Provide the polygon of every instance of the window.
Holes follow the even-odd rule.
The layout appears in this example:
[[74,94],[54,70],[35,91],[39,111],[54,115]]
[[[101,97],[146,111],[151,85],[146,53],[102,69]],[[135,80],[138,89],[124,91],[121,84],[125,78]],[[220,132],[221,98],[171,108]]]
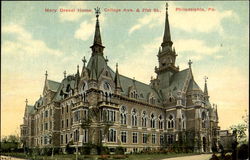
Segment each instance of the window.
[[67,145],[68,141],[68,135],[66,133],[65,138],[65,142]]
[[61,123],[61,128],[64,128],[64,120],[62,120]]
[[202,128],[206,128],[206,113],[204,112],[202,112]]
[[45,123],[45,130],[48,130],[48,123]]
[[67,118],[66,120],[66,125],[67,129],[69,125],[69,120]]
[[103,88],[106,90],[110,90],[111,88],[109,83],[105,82],[103,85]]
[[151,121],[150,119],[151,124],[151,128],[155,128],[155,115],[153,114],[151,114]]
[[145,133],[143,133],[143,143],[147,143],[148,135]]
[[52,128],[52,121],[51,120],[49,125],[51,130]]
[[61,144],[63,144],[63,136],[62,134],[60,140]]
[[50,109],[50,116],[52,116],[52,109]]
[[164,136],[162,135],[160,135],[160,144],[163,145],[164,143]]
[[48,115],[48,110],[46,110],[45,112],[45,116],[47,119]]
[[161,114],[159,117],[159,129],[163,129],[163,119]]
[[77,142],[79,141],[79,132],[80,131],[76,130],[74,132],[74,141]]
[[43,131],[43,124],[41,124],[41,131]]
[[87,143],[88,141],[88,131],[89,130],[85,129],[83,131],[84,135],[83,133],[83,143]]
[[121,124],[126,124],[126,118],[127,120],[126,113],[126,107],[124,106],[123,105],[120,109],[121,115],[120,113],[120,118]]
[[141,120],[142,124],[142,127],[147,127],[147,118],[146,111],[143,111],[142,116],[142,122]]
[[80,111],[75,111],[74,114],[74,122],[78,122],[80,119]]
[[64,112],[64,107],[62,105],[61,114],[65,113]]
[[125,131],[121,131],[121,141],[122,143],[126,143],[127,141],[127,132]]
[[66,111],[68,114],[69,109],[68,104],[66,107]]
[[174,119],[173,115],[169,115],[168,120],[168,126],[167,124],[168,128],[169,129],[174,128]]
[[105,110],[104,114],[106,111],[106,120],[109,121],[113,122],[116,121],[116,111],[114,110],[109,109]]
[[110,129],[109,131],[108,138],[108,142],[116,142],[116,130],[114,129]]
[[152,134],[152,144],[156,144],[156,134]]
[[167,138],[168,144],[173,144],[174,140],[174,136],[172,135],[167,135]]
[[133,137],[132,135],[133,139],[133,143],[138,143],[138,133],[136,132],[134,132],[132,133]]
[[182,129],[186,129],[186,119],[183,113],[182,115]]
[[132,109],[132,119],[131,117],[132,122],[132,126],[137,126],[137,113],[136,109]]
[[88,117],[88,110],[86,109],[83,110],[83,115],[84,119],[86,119],[87,121]]

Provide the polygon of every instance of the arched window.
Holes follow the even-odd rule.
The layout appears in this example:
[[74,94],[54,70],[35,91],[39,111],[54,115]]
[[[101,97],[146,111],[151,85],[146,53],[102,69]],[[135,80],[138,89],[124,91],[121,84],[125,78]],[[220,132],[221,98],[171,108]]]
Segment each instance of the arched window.
[[137,126],[137,113],[136,109],[132,109],[132,117],[131,118],[132,122],[132,126]]
[[174,127],[174,118],[172,114],[170,114],[168,118],[168,126],[167,124],[168,128],[169,129],[175,128]]
[[121,124],[126,124],[127,117],[126,114],[126,107],[125,106],[121,106],[120,111],[120,117],[121,115],[120,120]]
[[202,128],[206,128],[206,113],[204,112],[202,112]]
[[163,129],[163,118],[161,114],[159,117],[159,129]]
[[109,129],[108,140],[110,142],[116,142],[116,130],[114,129]]
[[142,127],[147,127],[147,118],[146,111],[143,111],[142,116]]
[[155,115],[152,113],[150,117],[151,119],[150,120],[151,124],[150,122],[151,128],[155,128],[155,123],[156,119],[155,121]]

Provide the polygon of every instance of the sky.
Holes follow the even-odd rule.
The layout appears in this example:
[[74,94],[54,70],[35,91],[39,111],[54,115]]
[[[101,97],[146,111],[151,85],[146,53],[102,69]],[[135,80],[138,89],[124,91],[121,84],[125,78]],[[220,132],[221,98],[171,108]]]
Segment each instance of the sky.
[[[63,73],[66,69],[67,74],[76,74],[77,65],[83,66],[81,59],[85,56],[88,61],[91,55],[90,45],[92,45],[96,20],[94,10],[97,6],[101,8],[100,22],[102,41],[105,47],[104,54],[108,59],[108,65],[115,70],[115,64],[119,63],[119,73],[149,84],[151,75],[155,78],[154,67],[158,66],[157,53],[162,42],[165,19],[165,1],[125,2],[92,2],[88,1],[66,2],[34,2],[22,1],[18,2],[4,1],[2,5],[1,54],[1,135],[19,134],[19,126],[22,124],[26,97],[32,106],[42,93],[46,69],[48,73],[48,79],[60,82],[63,78]],[[210,102],[218,105],[219,123],[222,129],[227,129],[232,125],[243,122],[242,117],[248,112],[249,90],[249,14],[249,1],[212,1],[194,2],[180,1],[176,2],[170,1],[168,7],[171,36],[177,55],[176,64],[182,70],[188,67],[188,60],[193,60],[192,69],[194,78],[201,88],[204,89],[204,76],[208,76],[208,90],[210,98]],[[206,11],[187,11],[188,8],[200,8]],[[60,9],[75,9],[75,12],[60,12]],[[46,12],[45,9],[57,9],[57,12]],[[133,12],[127,12],[123,9],[133,10]],[[86,12],[78,12],[78,8]],[[141,12],[136,12],[137,8]],[[142,12],[144,10],[149,12]]]

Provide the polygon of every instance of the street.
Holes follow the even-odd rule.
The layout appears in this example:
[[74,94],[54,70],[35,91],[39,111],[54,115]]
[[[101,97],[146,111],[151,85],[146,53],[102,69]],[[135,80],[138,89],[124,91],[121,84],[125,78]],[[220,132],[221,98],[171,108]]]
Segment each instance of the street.
[[210,159],[212,155],[210,154],[203,154],[199,155],[187,156],[182,157],[168,158],[162,160],[209,160]]

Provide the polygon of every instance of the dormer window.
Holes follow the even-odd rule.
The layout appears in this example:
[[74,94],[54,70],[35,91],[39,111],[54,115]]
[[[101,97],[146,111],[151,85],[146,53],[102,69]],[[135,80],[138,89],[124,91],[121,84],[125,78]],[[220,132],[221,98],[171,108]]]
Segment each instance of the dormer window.
[[105,82],[103,85],[104,89],[106,90],[110,90],[111,88],[109,83]]

